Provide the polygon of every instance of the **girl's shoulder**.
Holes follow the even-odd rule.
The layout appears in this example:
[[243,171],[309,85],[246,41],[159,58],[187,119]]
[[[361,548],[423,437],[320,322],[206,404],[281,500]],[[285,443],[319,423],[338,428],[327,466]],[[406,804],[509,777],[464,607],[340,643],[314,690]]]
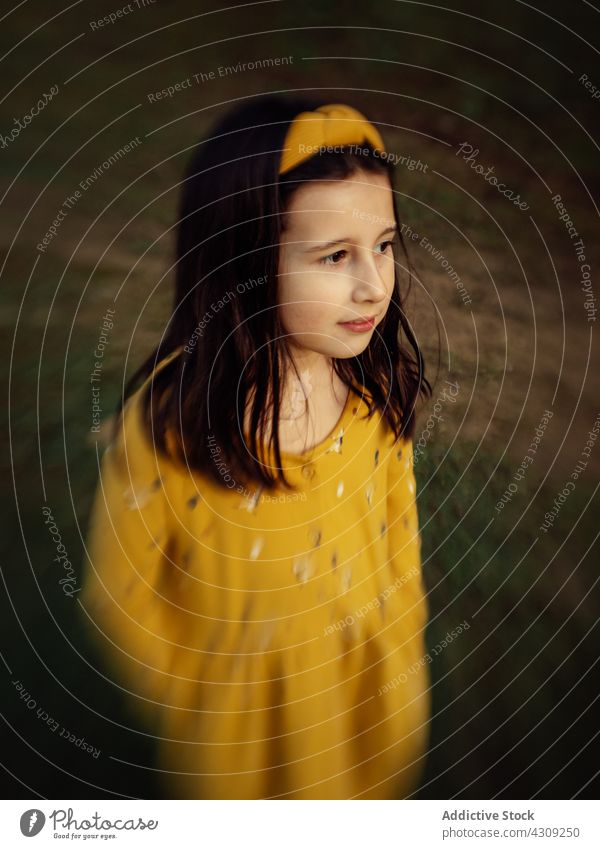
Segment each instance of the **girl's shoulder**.
[[[390,452],[395,451],[410,451],[412,447],[412,438],[405,435],[397,437],[386,415],[374,402],[372,393],[359,381],[354,405],[352,411],[354,415],[360,413],[360,418],[366,422],[374,431],[372,435],[373,439]],[[369,416],[369,408],[373,410]],[[359,438],[365,438],[361,434]]]

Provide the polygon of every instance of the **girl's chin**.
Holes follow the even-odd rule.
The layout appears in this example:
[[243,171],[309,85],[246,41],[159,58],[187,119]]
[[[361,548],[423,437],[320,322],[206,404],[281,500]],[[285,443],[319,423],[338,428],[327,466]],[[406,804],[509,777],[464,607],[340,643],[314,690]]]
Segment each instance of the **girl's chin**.
[[336,352],[331,354],[331,356],[337,359],[345,359],[357,356],[365,350],[370,342],[371,336],[361,337],[358,336],[342,343],[338,346],[336,346]]
[[320,356],[330,359],[343,359],[357,356],[367,347],[373,335],[372,331],[367,333],[348,332],[343,328],[336,326],[335,331],[330,331],[330,344],[322,345],[327,334],[324,330],[315,341],[315,346],[311,345],[310,339],[307,334],[300,345],[297,339],[294,343],[292,334],[287,338],[293,351],[297,355],[311,358]]

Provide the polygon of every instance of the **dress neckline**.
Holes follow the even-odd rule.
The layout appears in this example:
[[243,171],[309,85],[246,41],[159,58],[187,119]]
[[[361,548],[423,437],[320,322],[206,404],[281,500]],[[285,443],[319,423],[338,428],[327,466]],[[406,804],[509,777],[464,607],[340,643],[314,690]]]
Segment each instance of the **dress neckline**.
[[335,439],[345,424],[349,417],[349,413],[353,400],[356,402],[360,400],[351,387],[348,387],[347,397],[344,406],[336,423],[328,434],[316,444],[302,452],[296,452],[280,451],[282,459],[301,462],[305,462],[309,458],[314,459],[314,455]]

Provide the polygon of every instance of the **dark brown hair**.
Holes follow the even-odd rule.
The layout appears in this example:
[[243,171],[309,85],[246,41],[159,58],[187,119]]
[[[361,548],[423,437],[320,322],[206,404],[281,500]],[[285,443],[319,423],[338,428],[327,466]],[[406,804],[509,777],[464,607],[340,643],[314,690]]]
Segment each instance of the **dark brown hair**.
[[[159,451],[172,457],[166,437],[174,437],[176,459],[230,489],[214,459],[215,444],[232,480],[240,484],[291,488],[282,472],[279,439],[279,411],[283,389],[281,377],[291,360],[277,305],[277,274],[284,213],[295,190],[310,180],[341,180],[360,170],[386,174],[393,188],[393,165],[374,155],[368,145],[313,156],[281,177],[278,172],[286,132],[295,115],[322,105],[314,100],[271,97],[232,110],[196,148],[185,174],[177,223],[175,293],[171,316],[161,342],[128,381],[118,412],[141,378],[152,375],[142,399],[143,416],[149,437]],[[394,290],[388,311],[364,352],[357,357],[333,360],[333,368],[351,389],[367,388],[369,416],[379,409],[397,436],[412,438],[415,426],[415,407],[419,394],[431,395],[431,387],[424,375],[424,360],[403,308],[412,280],[412,270],[400,231],[398,237],[405,255],[408,281],[406,291],[401,293],[397,263]],[[271,420],[269,447],[274,451],[275,467],[264,463],[265,426]],[[251,400],[249,443],[244,439],[245,410]],[[170,355],[170,362],[153,372]]]

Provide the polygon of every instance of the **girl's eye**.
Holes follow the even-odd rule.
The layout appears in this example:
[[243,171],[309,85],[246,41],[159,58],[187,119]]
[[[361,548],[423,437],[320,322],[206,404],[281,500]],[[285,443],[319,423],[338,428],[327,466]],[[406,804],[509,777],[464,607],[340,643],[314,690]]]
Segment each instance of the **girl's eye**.
[[394,240],[387,240],[383,242],[377,247],[381,248],[381,253],[385,253],[386,250],[394,245]]
[[340,260],[346,255],[347,251],[342,249],[322,258],[320,262],[324,264],[339,264]]

